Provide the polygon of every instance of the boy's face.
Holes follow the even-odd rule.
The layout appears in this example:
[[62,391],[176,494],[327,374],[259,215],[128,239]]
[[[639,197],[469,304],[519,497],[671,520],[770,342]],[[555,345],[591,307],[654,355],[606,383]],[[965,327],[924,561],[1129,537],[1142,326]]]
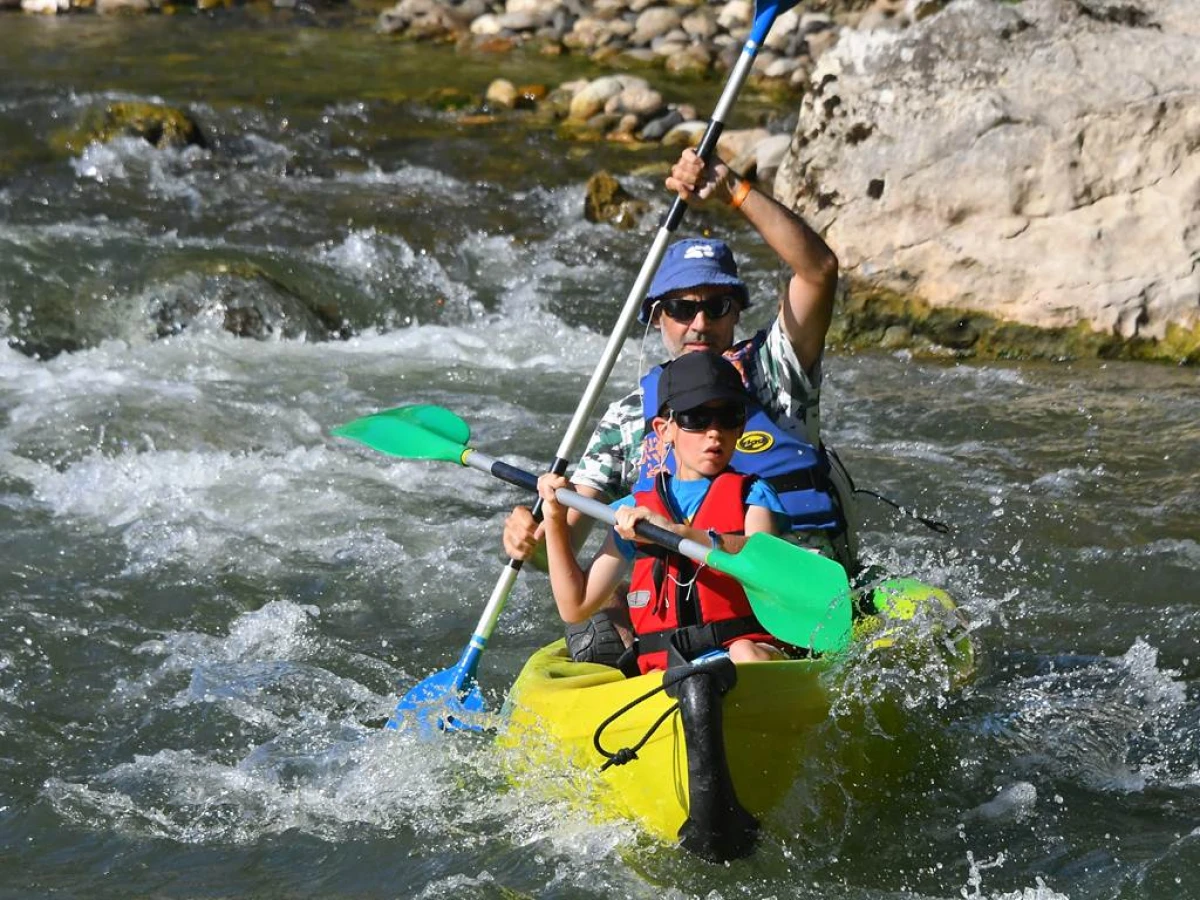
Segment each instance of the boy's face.
[[713,478],[728,467],[744,427],[744,408],[727,402],[715,401],[687,411],[673,411],[670,418],[655,417],[653,425],[661,440],[674,446],[679,474]]

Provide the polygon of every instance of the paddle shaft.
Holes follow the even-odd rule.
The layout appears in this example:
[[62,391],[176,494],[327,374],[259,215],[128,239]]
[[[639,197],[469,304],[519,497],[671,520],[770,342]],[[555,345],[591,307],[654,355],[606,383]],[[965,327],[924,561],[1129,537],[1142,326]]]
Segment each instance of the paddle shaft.
[[[547,471],[564,474],[598,402],[602,391],[615,365],[627,335],[635,320],[654,276],[665,253],[668,241],[682,220],[687,204],[677,195],[656,235],[595,369]],[[757,12],[750,34],[728,78],[697,150],[698,156],[707,163],[711,159],[728,116],[749,75],[762,43],[782,8],[790,8],[797,0],[767,0]],[[464,682],[474,678],[480,656],[495,627],[522,567],[522,561],[510,558],[496,583],[468,645],[456,667]],[[541,502],[539,497],[532,510],[535,521],[541,518]]]
[[[661,224],[631,289],[603,352],[557,450],[555,461],[550,470],[562,474],[572,456],[618,358],[627,334],[635,321],[665,252],[669,241],[683,219],[688,206],[681,196],[676,196]],[[696,149],[698,156],[706,163],[711,160],[732,108],[751,71],[760,46],[780,10],[776,3],[768,7],[756,19],[751,34],[727,80],[707,127]]]
[[[508,483],[536,492],[538,488],[538,476],[472,449],[466,449],[462,458],[463,465],[485,472]],[[705,563],[712,548],[698,542],[682,537],[667,529],[643,520],[636,523],[634,530],[642,538],[688,557],[697,563]],[[615,511],[607,504],[585,496],[567,488],[561,488],[556,491],[557,501],[591,518],[613,526],[616,520]]]

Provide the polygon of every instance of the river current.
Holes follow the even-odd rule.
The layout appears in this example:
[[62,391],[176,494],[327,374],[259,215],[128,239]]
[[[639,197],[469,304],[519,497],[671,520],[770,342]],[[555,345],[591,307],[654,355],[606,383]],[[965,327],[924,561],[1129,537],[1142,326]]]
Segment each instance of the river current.
[[[839,898],[1200,898],[1200,736],[1195,639],[1200,543],[1200,395],[1196,370],[1129,364],[968,362],[895,353],[827,354],[823,430],[863,486],[952,526],[943,537],[865,497],[863,547],[870,562],[947,588],[970,617],[981,663],[973,683],[953,690],[936,671],[885,671],[871,689],[890,692],[904,715],[825,738],[751,859],[718,867],[648,842],[626,823],[593,821],[549,793],[507,786],[498,749],[477,734],[432,741],[378,729],[401,689],[452,663],[464,646],[503,563],[498,532],[517,491],[454,465],[390,460],[329,437],[333,426],[405,402],[441,403],[467,419],[479,449],[535,470],[552,457],[650,241],[655,215],[631,232],[583,221],[583,181],[601,167],[665,209],[660,175],[640,173],[667,153],[568,142],[511,119],[468,123],[436,102],[433,89],[450,85],[480,96],[492,76],[554,84],[577,72],[540,57],[470,57],[393,43],[362,26],[319,28],[263,17],[46,20],[7,14],[0,22],[0,356],[0,897]],[[158,151],[134,138],[57,151],[54,137],[92,107],[119,100],[174,103],[200,121],[208,147]],[[479,678],[494,710],[527,655],[560,634],[544,575],[524,573],[485,655]],[[741,253],[756,297],[774,297],[782,276],[737,221],[691,216],[683,226],[725,232]],[[306,341],[286,299],[333,305],[350,338]],[[653,336],[632,335],[605,394],[618,397],[662,351]],[[268,338],[237,338],[221,327],[228,309],[258,309]],[[718,85],[679,83],[665,89],[707,110]],[[856,752],[890,774],[855,780],[842,765]],[[748,96],[740,115],[769,102]],[[763,324],[766,302],[745,323]]]

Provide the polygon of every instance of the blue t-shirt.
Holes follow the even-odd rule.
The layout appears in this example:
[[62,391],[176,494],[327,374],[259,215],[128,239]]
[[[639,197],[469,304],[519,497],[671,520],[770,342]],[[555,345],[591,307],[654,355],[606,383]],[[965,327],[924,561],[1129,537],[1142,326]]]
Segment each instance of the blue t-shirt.
[[[712,483],[712,479],[681,480],[677,478],[668,478],[667,501],[677,518],[689,524],[703,502]],[[787,515],[774,488],[763,479],[756,479],[751,485],[747,498],[747,505],[764,507],[785,520]],[[614,529],[613,536],[617,550],[627,561],[635,557],[635,545],[616,534]],[[637,505],[632,494],[610,504],[611,509]]]

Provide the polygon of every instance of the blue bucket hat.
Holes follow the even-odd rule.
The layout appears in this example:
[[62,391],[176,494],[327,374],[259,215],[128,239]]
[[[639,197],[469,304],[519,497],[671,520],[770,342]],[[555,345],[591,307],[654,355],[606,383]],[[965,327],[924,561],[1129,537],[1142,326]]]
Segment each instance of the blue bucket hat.
[[643,324],[648,324],[654,302],[673,292],[704,286],[729,286],[738,296],[744,309],[750,305],[747,287],[738,275],[738,268],[732,252],[726,243],[716,239],[690,238],[678,241],[668,248],[643,300],[638,320]]

